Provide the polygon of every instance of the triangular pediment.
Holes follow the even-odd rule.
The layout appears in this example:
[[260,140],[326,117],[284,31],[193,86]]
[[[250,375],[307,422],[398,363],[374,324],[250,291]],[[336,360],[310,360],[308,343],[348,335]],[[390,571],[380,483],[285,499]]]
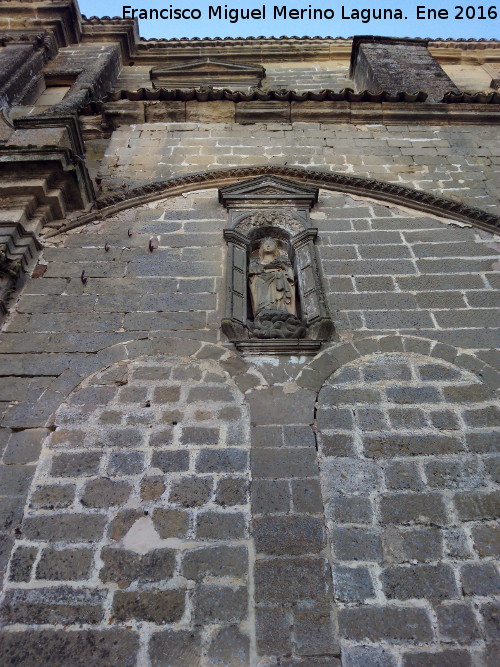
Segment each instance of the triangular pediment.
[[264,176],[241,182],[219,189],[219,201],[226,206],[230,206],[237,203],[240,206],[246,202],[253,205],[257,200],[273,202],[277,205],[281,202],[286,201],[304,205],[308,204],[311,208],[317,200],[318,194],[318,189],[305,186],[289,180],[274,176]]
[[213,85],[235,85],[239,83],[246,86],[257,85],[265,75],[265,71],[263,67],[255,65],[248,65],[209,58],[204,58],[168,66],[153,67],[150,71],[150,76],[155,87],[166,86],[175,84],[180,87],[212,84]]

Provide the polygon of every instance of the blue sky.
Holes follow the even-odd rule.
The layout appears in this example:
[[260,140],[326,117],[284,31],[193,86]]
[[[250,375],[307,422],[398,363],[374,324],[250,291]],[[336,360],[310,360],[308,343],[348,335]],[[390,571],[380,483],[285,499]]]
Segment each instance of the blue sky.
[[[496,6],[497,17],[495,18],[492,9],[488,18],[488,8],[495,8],[494,1],[479,0],[473,5],[473,0],[463,0],[462,20],[457,17],[460,0],[399,0],[355,0],[290,0],[289,4],[282,0],[254,2],[230,0],[220,3],[223,8],[226,4],[229,9],[260,9],[266,4],[266,20],[240,20],[236,23],[221,19],[208,20],[208,6],[219,6],[218,1],[193,0],[79,0],[81,12],[88,16],[122,16],[124,5],[141,9],[167,9],[171,6],[176,9],[187,10],[199,9],[203,17],[197,21],[191,18],[175,20],[139,20],[140,34],[145,38],[252,36],[292,36],[296,35],[346,37],[359,34],[418,37],[489,38],[500,38],[500,1]],[[319,20],[273,18],[274,5],[291,9],[309,8],[334,11],[334,18]],[[353,11],[363,9],[369,10],[400,9],[405,18],[401,20],[372,20],[365,22],[353,17]],[[447,10],[449,18],[427,18],[426,9]],[[417,18],[417,6],[425,7],[422,18]],[[482,6],[484,18],[479,18]],[[470,8],[467,17],[465,11],[466,6]]]

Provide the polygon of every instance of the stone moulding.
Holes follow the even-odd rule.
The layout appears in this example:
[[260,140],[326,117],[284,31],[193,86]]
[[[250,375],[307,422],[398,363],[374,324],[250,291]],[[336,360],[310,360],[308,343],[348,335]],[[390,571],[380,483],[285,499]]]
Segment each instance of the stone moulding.
[[500,230],[500,217],[481,209],[438,195],[416,190],[409,187],[356,176],[295,167],[285,167],[266,165],[260,166],[221,169],[195,173],[163,180],[103,198],[94,203],[97,210],[71,220],[55,231],[50,231],[44,236],[48,238],[91,222],[97,219],[104,219],[123,210],[155,200],[180,194],[195,189],[203,189],[228,185],[247,178],[268,175],[278,176],[312,186],[343,193],[369,197],[377,200],[411,208],[426,213],[470,224],[486,231],[496,233]]
[[198,86],[200,81],[210,85],[241,85],[247,87],[260,85],[261,80],[265,77],[265,69],[261,66],[244,65],[206,57],[177,65],[153,67],[150,71],[150,76],[154,89],[175,84],[185,87]]

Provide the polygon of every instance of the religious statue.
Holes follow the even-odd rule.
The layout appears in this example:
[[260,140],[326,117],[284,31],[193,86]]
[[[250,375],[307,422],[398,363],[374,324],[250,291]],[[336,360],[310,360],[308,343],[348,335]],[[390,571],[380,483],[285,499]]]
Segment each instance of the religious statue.
[[287,256],[281,253],[278,243],[273,237],[266,237],[260,242],[258,256],[251,259],[249,267],[249,281],[251,301],[254,317],[264,310],[273,311],[281,311],[293,315],[297,315],[295,297],[295,280],[292,266]]

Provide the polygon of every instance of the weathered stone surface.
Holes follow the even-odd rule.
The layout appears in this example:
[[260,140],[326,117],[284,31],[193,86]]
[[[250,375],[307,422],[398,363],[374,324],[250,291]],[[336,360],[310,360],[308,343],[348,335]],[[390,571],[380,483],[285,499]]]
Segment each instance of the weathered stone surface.
[[462,643],[467,644],[479,637],[479,630],[476,618],[470,605],[458,602],[439,605],[436,609],[436,614],[438,619],[439,631],[445,640],[453,640]]
[[245,504],[248,500],[249,482],[247,478],[241,477],[226,477],[228,478],[223,478],[218,482],[216,490],[216,502],[222,506],[229,506]]
[[87,623],[92,624],[98,623],[102,620],[104,613],[103,605],[106,595],[105,591],[89,588],[76,590],[65,586],[51,588],[37,588],[30,590],[17,589],[8,591],[2,605],[2,615],[7,623],[44,624],[42,623],[57,624]]
[[175,552],[171,549],[155,549],[142,556],[126,550],[105,547],[100,554],[104,565],[99,574],[101,581],[106,582],[115,582],[121,584],[128,584],[134,581],[149,582],[166,580],[173,575],[175,564]]
[[256,634],[258,651],[260,655],[269,655],[280,656],[287,655],[291,652],[292,644],[291,632],[292,630],[292,614],[284,610],[280,607],[266,608],[262,608],[256,607]]
[[341,602],[363,602],[370,598],[374,598],[375,592],[369,569],[363,566],[349,567],[335,566],[333,569],[333,575],[335,598]]
[[429,642],[432,638],[432,632],[430,620],[425,610],[409,607],[375,607],[347,608],[339,611],[339,627],[341,636],[355,640],[366,640],[376,641],[383,640],[408,641],[418,643]]
[[103,514],[57,514],[28,517],[23,524],[23,534],[29,539],[47,541],[59,541],[78,542],[97,541],[102,535],[106,522],[106,518]]
[[306,515],[296,514],[284,517],[263,517],[254,520],[252,533],[255,540],[257,552],[272,555],[299,555],[307,553],[319,553],[325,545],[325,536],[322,519],[317,518]]
[[69,507],[72,503],[75,495],[75,488],[73,485],[65,484],[63,485],[48,485],[37,487],[31,498],[30,506],[34,508],[46,509],[63,508]]
[[157,624],[172,623],[180,620],[184,611],[185,599],[185,589],[172,589],[164,591],[151,590],[139,592],[133,592],[119,591],[115,592],[113,600],[113,614],[118,621],[126,621],[130,619],[134,619],[152,622]]
[[208,511],[198,514],[196,528],[196,536],[201,539],[231,539],[244,537],[245,529],[245,524],[244,515],[238,512],[212,512]]
[[161,538],[165,539],[171,537],[181,537],[185,535],[188,529],[189,523],[189,517],[187,513],[181,510],[156,508],[153,513],[152,517],[155,528],[158,532]]
[[[296,558],[292,559],[280,558],[274,558],[267,560],[257,561],[255,567],[256,598],[258,602],[281,604],[286,603],[290,604],[297,600],[314,600],[318,602],[326,598],[328,592],[326,575],[329,569],[325,560],[321,558]],[[295,581],[295,586],[290,588],[289,581]]]
[[231,623],[243,621],[248,612],[248,606],[247,591],[245,587],[232,588],[234,587],[201,584],[196,590],[194,603],[196,624],[213,623]]
[[453,571],[449,565],[441,564],[437,565],[396,566],[385,569],[381,577],[385,593],[389,599],[405,600],[414,598],[443,599],[457,597],[458,593],[457,585]]
[[90,549],[70,549],[58,550],[47,548],[43,552],[36,568],[36,579],[59,580],[80,580],[87,579],[90,573],[93,555]]
[[226,665],[230,664],[236,667],[245,667],[249,664],[250,644],[250,640],[248,636],[244,634],[235,626],[220,628],[213,638],[208,651],[208,658],[211,664],[218,665]]
[[152,665],[162,667],[167,664],[173,667],[177,665],[180,667],[194,667],[199,664],[201,657],[201,638],[198,630],[181,630],[177,631],[167,630],[168,631],[157,632],[152,635],[149,647],[149,655]]
[[36,548],[32,547],[19,546],[13,554],[10,565],[10,572],[9,579],[12,581],[17,582],[30,581],[32,569],[38,552]]
[[0,645],[3,656],[12,664],[21,664],[30,667],[35,667],[41,664],[51,664],[60,667],[65,667],[70,664],[79,667],[84,667],[90,664],[105,664],[110,661],[116,661],[125,667],[133,667],[136,663],[136,656],[139,643],[137,634],[128,630],[119,629],[99,630],[79,630],[75,631],[55,630],[32,630],[12,632],[4,631],[0,634]]
[[87,507],[98,508],[104,508],[123,504],[127,499],[132,488],[130,484],[123,482],[114,481],[107,478],[102,478],[88,482],[81,500],[82,504]]
[[183,564],[182,569],[184,577],[198,581],[208,577],[235,577],[242,578],[246,575],[248,564],[248,555],[246,547],[221,546],[198,549],[186,552],[183,558]]

